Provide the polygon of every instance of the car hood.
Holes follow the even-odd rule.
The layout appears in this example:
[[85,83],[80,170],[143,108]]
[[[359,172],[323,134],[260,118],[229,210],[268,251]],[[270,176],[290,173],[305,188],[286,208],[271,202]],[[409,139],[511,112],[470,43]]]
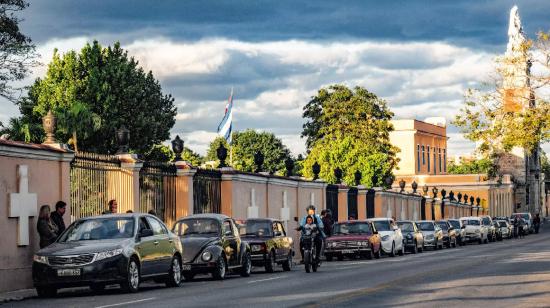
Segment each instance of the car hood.
[[435,235],[435,231],[421,231],[424,236],[429,235]]
[[335,235],[328,238],[327,241],[339,241],[358,240],[367,240],[369,239],[371,235],[365,234],[357,234],[353,235]]
[[57,243],[57,242],[45,248],[38,251],[38,255],[56,256],[75,255],[93,253],[116,249],[122,247],[126,246],[131,243],[134,239],[115,239],[113,240],[92,240]]
[[267,241],[272,239],[272,237],[266,236],[259,237],[257,236],[241,236],[241,240],[246,242],[250,244],[257,243],[264,243]]
[[388,235],[392,236],[396,233],[393,231],[378,231],[380,236],[382,237]]
[[198,254],[207,246],[219,241],[219,237],[195,237],[192,236],[188,237],[184,237],[180,238],[181,244],[182,242],[183,256],[184,262],[189,262],[193,261]]
[[476,231],[474,230],[480,230],[481,228],[481,226],[479,226],[467,225],[465,229],[467,233],[468,232],[472,232],[472,233]]

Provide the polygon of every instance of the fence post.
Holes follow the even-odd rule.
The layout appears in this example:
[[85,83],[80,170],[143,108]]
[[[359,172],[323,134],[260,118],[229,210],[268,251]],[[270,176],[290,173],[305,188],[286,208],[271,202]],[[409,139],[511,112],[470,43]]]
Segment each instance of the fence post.
[[[137,154],[120,154],[115,156],[117,156],[121,162],[121,168],[124,174],[128,175],[127,190],[119,192],[122,197],[118,197],[119,199],[119,203],[125,199],[127,200],[128,206],[127,207],[134,212],[140,212],[140,171],[143,166],[143,162],[137,158]],[[125,208],[124,204],[122,208]],[[119,204],[119,209],[121,207]]]
[[175,165],[177,169],[176,178],[176,219],[187,216],[193,214],[194,205],[193,194],[193,177],[197,171],[196,169],[192,169],[189,164],[183,161],[176,161]]
[[368,189],[361,185],[358,187],[357,204],[357,209],[358,215],[357,219],[359,220],[363,220],[367,219],[367,197]]
[[348,220],[348,194],[349,188],[346,186],[341,185],[343,186],[339,186],[338,191],[338,210],[339,214],[338,221],[344,221]]

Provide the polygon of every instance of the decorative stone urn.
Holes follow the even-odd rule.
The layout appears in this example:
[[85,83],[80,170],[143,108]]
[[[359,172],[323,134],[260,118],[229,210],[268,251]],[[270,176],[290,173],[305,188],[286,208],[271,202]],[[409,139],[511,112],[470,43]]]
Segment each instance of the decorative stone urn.
[[220,162],[219,164],[219,168],[223,168],[227,166],[226,163],[227,154],[227,150],[223,144],[221,142],[220,144],[216,150],[217,157]]
[[182,160],[181,155],[184,149],[184,141],[177,135],[174,140],[173,139],[171,143],[172,145],[172,149],[175,154],[175,161],[180,161]]
[[321,170],[320,166],[316,161],[312,166],[312,171],[314,175],[313,180],[317,180],[319,176],[320,170]]
[[44,144],[53,144],[57,143],[55,139],[56,119],[51,110],[49,111],[48,111],[47,115],[42,118],[43,126],[43,128],[46,134],[46,138],[44,142]]
[[123,124],[116,132],[116,139],[118,146],[117,154],[127,154],[129,151],[129,146],[130,132]]

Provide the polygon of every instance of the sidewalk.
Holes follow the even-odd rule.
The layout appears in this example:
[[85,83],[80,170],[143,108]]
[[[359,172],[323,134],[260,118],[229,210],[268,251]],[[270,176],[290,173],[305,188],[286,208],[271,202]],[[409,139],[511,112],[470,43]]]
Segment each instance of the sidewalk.
[[10,302],[15,301],[20,301],[29,298],[37,296],[35,289],[23,289],[21,290],[12,291],[8,292],[0,293],[0,305]]

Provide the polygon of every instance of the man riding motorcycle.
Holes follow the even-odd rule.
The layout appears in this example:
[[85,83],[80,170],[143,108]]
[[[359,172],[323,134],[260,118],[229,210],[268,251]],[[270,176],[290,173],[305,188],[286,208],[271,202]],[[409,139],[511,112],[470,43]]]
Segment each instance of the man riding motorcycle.
[[[316,262],[319,263],[323,244],[323,240],[325,236],[323,231],[324,227],[322,220],[319,215],[315,213],[316,209],[312,204],[306,208],[307,214],[300,220],[300,226],[296,229],[303,232],[303,231],[306,224],[306,220],[308,216],[313,217],[313,222],[317,227],[318,233],[314,240],[316,249]],[[304,259],[303,251],[302,236],[301,234],[300,245],[300,251],[302,258],[302,263]]]

